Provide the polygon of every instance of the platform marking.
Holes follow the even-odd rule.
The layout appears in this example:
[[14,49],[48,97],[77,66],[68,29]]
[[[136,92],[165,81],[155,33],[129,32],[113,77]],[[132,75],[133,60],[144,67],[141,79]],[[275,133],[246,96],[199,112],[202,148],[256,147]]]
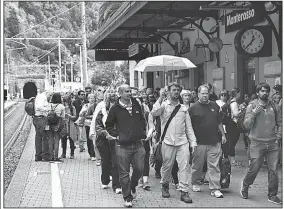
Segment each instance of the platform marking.
[[51,172],[52,190],[52,207],[63,207],[62,195],[61,188],[61,184],[59,172],[58,165],[57,163],[50,163],[51,167]]

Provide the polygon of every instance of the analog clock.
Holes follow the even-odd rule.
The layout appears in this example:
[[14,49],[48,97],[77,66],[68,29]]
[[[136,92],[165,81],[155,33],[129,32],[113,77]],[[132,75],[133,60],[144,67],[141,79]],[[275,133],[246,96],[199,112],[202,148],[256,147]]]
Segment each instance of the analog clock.
[[236,49],[239,53],[251,56],[256,56],[254,57],[261,56],[269,56],[271,49],[270,51],[271,45],[271,33],[271,29],[268,28],[264,26],[253,26],[255,27],[251,27],[243,29],[242,29],[236,34],[235,41],[234,40]]
[[262,33],[258,30],[254,29],[249,29],[245,31],[241,37],[240,42],[241,40],[241,46],[243,49],[245,51],[250,54],[254,54],[257,53],[263,48],[264,44],[264,37]]

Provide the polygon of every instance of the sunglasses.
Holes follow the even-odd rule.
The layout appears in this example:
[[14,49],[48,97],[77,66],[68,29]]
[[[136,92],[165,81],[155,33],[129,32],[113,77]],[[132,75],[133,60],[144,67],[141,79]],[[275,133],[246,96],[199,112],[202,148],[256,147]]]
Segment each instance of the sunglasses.
[[80,94],[80,96],[85,96],[85,94]]

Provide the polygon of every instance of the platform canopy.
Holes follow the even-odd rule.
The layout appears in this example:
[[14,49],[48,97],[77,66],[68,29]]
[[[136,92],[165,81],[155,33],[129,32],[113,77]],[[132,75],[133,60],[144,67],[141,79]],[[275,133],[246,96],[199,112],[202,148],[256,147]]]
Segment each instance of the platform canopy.
[[[132,1],[130,2],[122,2],[120,6],[117,6],[117,2],[114,2],[113,14],[107,19],[101,25],[95,36],[90,41],[89,49],[95,49],[95,57],[97,61],[126,60],[141,60],[147,57],[152,56],[146,48],[148,46],[155,47],[163,41],[160,37],[173,32],[169,30],[179,29],[190,24],[188,20],[195,20],[204,19],[208,17],[212,17],[217,21],[219,9],[201,9],[201,7],[205,8],[209,6],[216,6],[221,8],[230,5],[234,5],[236,2],[224,1],[167,1]],[[138,44],[139,49],[135,49],[140,53],[135,53],[130,57],[128,52],[129,46],[134,44]],[[104,15],[111,9],[111,2],[105,2],[107,8],[105,13],[102,11],[100,15]]]

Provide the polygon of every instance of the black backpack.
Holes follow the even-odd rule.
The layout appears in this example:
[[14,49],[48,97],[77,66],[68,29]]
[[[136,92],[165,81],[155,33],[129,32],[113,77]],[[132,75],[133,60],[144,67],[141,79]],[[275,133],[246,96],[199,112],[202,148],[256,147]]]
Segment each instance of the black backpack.
[[232,123],[231,114],[231,110],[230,106],[231,102],[226,102],[220,109],[220,115],[222,122],[223,125],[229,125],[230,123],[231,121]]
[[51,105],[51,110],[48,112],[47,117],[47,121],[48,125],[54,125],[58,124],[60,117],[58,116],[57,115],[55,111],[55,110],[58,105],[58,103],[53,109]]
[[25,104],[25,109],[26,113],[30,116],[35,116],[35,97],[31,97]]

